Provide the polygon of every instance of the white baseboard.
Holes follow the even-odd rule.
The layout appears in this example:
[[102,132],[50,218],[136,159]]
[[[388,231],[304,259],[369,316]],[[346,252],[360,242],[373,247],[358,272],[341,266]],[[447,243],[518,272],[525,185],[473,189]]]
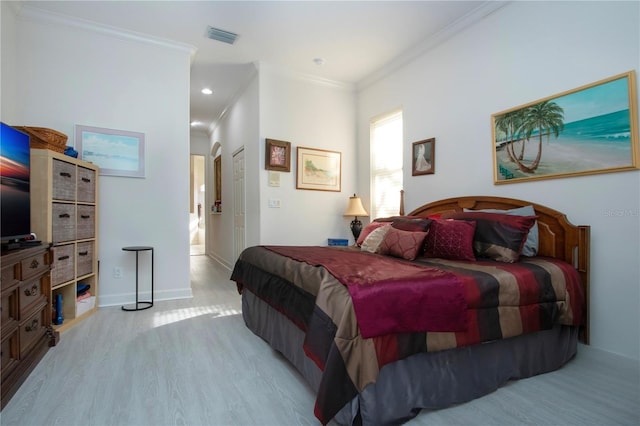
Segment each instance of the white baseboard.
[[[114,306],[135,303],[135,292],[129,292],[120,294],[99,296],[99,301],[98,306],[101,307]],[[190,288],[177,289],[161,291],[154,291],[154,302],[161,301],[192,298],[193,296],[192,289]],[[138,301],[151,301],[151,296],[150,291],[141,291],[138,296]]]

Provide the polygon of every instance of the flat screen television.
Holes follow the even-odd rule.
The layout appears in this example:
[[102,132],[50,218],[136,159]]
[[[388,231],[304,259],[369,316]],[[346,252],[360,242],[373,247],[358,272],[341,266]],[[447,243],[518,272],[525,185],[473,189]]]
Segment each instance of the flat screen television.
[[0,121],[0,235],[3,245],[9,242],[14,242],[31,234],[30,185],[30,136]]

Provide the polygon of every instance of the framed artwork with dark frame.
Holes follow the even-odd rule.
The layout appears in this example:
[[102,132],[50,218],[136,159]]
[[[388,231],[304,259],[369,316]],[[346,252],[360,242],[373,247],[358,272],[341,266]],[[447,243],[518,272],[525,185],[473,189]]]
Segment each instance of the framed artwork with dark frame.
[[265,169],[269,170],[286,172],[290,172],[291,152],[291,143],[272,139],[266,139],[265,142],[266,147],[265,156]]
[[491,115],[492,124],[494,173],[494,185],[544,179],[632,170],[638,169],[638,159],[639,155],[637,97],[634,71],[630,71]]
[[341,152],[301,147],[297,147],[297,165],[296,188],[301,189],[341,192]]
[[431,174],[435,174],[435,138],[431,138],[419,141],[412,143],[412,175],[414,176]]

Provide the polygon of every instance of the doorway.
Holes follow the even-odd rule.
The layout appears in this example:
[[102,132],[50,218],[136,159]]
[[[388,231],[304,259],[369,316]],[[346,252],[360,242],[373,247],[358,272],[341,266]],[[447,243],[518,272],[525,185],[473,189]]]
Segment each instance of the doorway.
[[206,226],[205,195],[206,191],[205,166],[205,157],[202,155],[190,155],[190,222],[189,226],[190,230],[190,255],[205,255],[206,246]]

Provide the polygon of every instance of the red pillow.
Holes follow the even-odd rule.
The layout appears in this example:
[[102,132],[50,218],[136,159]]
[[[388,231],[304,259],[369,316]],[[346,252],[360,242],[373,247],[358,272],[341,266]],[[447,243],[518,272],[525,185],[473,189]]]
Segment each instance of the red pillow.
[[476,221],[473,246],[476,256],[481,257],[487,257],[498,261],[510,263],[517,262],[520,256],[530,228],[536,223],[537,216],[517,216],[504,214],[481,212],[457,212],[447,216],[451,218],[458,220]]
[[472,221],[442,220],[434,220],[431,225],[425,243],[425,256],[430,257],[454,260],[467,260],[476,261],[473,249],[473,240],[476,224]]
[[394,228],[390,226],[379,248],[378,253],[403,258],[407,260],[414,260],[420,253],[423,248],[426,235],[426,232],[416,232],[406,231]]
[[383,226],[389,225],[389,223],[387,222],[372,222],[368,224],[367,224],[364,229],[363,229],[356,242],[356,243],[360,247],[368,235],[376,229]]

